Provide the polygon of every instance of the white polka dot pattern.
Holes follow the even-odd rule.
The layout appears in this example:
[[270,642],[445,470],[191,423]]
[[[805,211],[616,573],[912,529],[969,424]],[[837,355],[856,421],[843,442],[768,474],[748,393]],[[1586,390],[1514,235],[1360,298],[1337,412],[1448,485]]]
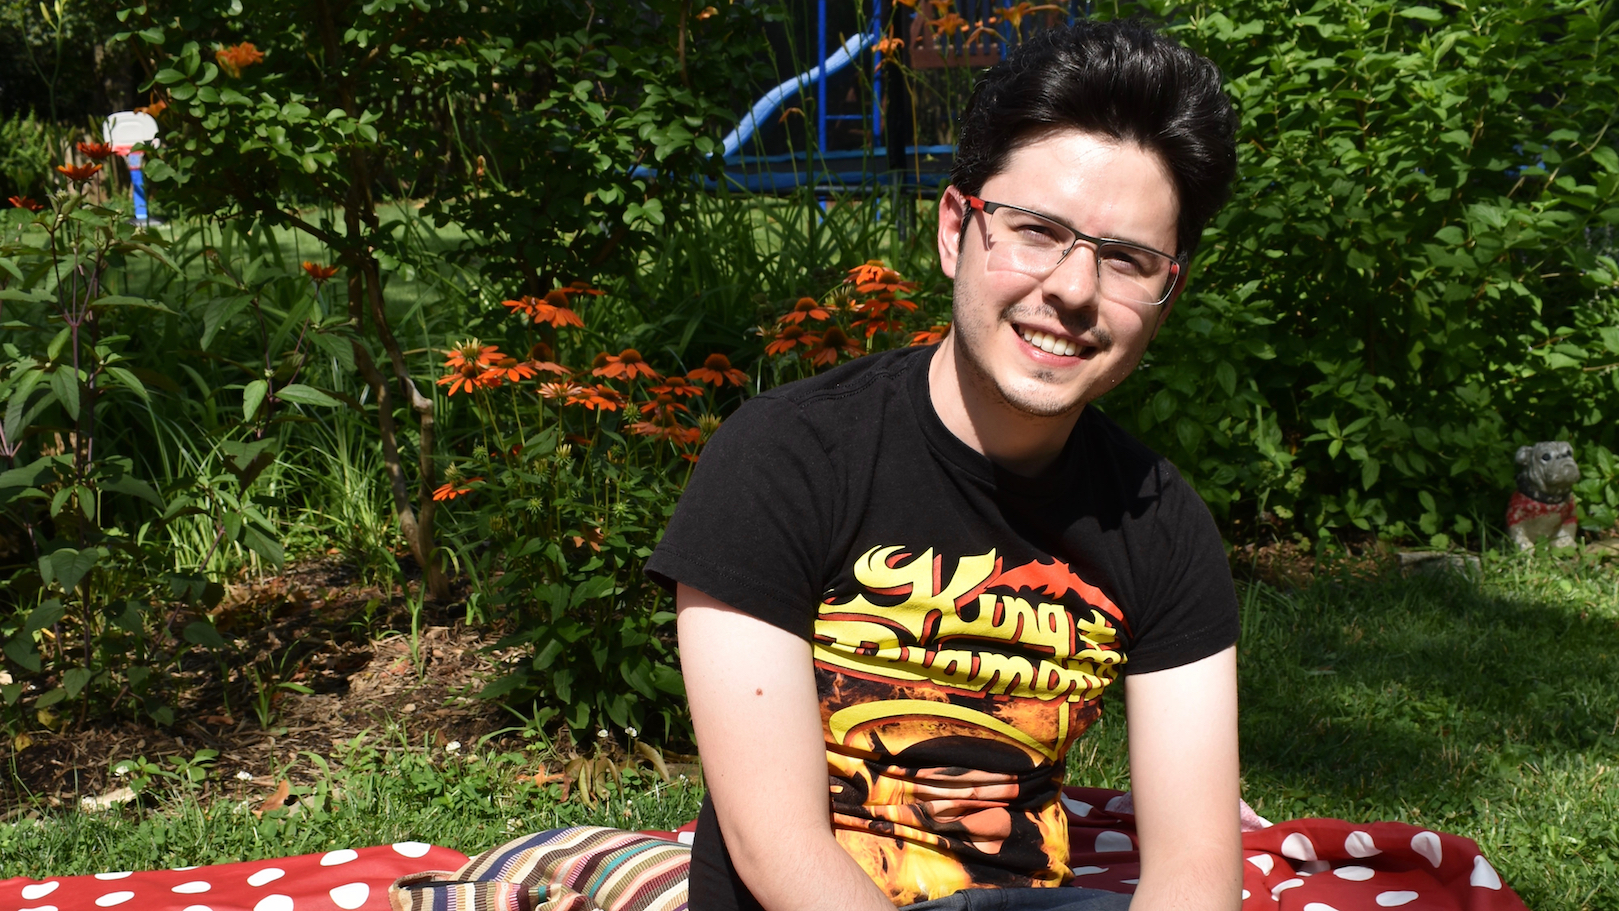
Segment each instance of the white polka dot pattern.
[[1252,864],[1264,874],[1268,876],[1272,871],[1274,867],[1274,859],[1271,855],[1265,854],[1258,854],[1247,857],[1247,861]]
[[132,875],[131,871],[121,871],[117,872],[99,873],[93,875],[96,880],[108,881],[127,878]]
[[1075,868],[1071,871],[1074,876],[1084,876],[1107,872],[1108,868],[1090,865]]
[[1483,856],[1476,856],[1474,860],[1474,865],[1469,880],[1471,886],[1494,890],[1501,890],[1502,882],[1497,873]]
[[285,875],[285,871],[276,867],[268,867],[255,872],[248,877],[247,882],[250,886],[260,887],[281,878]]
[[1376,846],[1370,834],[1364,831],[1356,830],[1345,838],[1345,850],[1351,857],[1362,858],[1370,857],[1382,853],[1380,849]]
[[94,904],[100,907],[112,907],[128,901],[133,898],[135,893],[131,891],[119,891],[106,894],[94,900]]
[[333,902],[340,908],[349,911],[360,908],[366,901],[369,896],[369,887],[366,883],[354,882],[331,889],[329,895]]
[[57,906],[48,904],[31,908],[24,908],[18,910],[20,911],[58,911]]
[[320,859],[320,865],[324,867],[339,865],[351,862],[359,856],[355,850],[347,848],[328,852]]
[[204,905],[191,905],[183,909],[183,911],[212,911],[211,907]]
[[24,886],[21,891],[21,897],[26,900],[36,900],[44,897],[56,891],[60,885],[60,881],[49,881]]
[[293,911],[294,903],[290,896],[282,894],[272,894],[260,900],[254,907],[253,911]]
[[1339,911],[1331,905],[1319,902],[1311,902],[1304,905],[1303,911]]
[[1285,838],[1281,847],[1282,854],[1287,857],[1303,861],[1315,861],[1318,857],[1313,844],[1306,836],[1300,833],[1292,833]]
[[1304,880],[1297,878],[1292,878],[1278,884],[1271,889],[1272,898],[1275,899],[1284,891],[1304,885]]
[[171,891],[178,894],[198,894],[206,892],[210,890],[211,886],[208,882],[202,881],[192,881],[174,886]]
[[1123,833],[1109,830],[1099,832],[1095,840],[1095,852],[1100,853],[1129,852],[1135,850],[1134,845],[1129,836]]
[[1375,898],[1376,903],[1381,907],[1398,907],[1410,903],[1419,897],[1417,892],[1405,890],[1389,891],[1379,893]]
[[394,851],[405,857],[416,858],[424,856],[430,849],[429,845],[421,842],[413,841],[395,843],[391,846]]
[[1345,880],[1359,882],[1371,879],[1374,875],[1374,871],[1370,868],[1362,866],[1345,866],[1333,870],[1334,875]]
[[1423,831],[1414,836],[1411,841],[1411,846],[1413,850],[1424,858],[1436,869],[1441,865],[1443,854],[1442,845],[1438,836],[1430,831]]

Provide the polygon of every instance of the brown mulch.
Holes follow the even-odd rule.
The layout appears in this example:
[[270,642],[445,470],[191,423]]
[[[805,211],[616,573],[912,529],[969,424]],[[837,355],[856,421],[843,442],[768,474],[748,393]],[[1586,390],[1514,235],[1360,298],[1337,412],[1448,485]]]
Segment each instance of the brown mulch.
[[[213,615],[217,627],[234,642],[235,661],[223,665],[198,653],[175,673],[175,723],[167,727],[131,719],[128,709],[99,718],[67,716],[0,742],[0,775],[10,780],[0,791],[0,820],[39,806],[72,805],[119,788],[111,766],[124,759],[188,759],[204,748],[219,751],[211,775],[223,783],[243,771],[259,780],[292,779],[294,784],[308,783],[318,771],[302,752],[326,756],[363,734],[417,747],[460,741],[470,747],[492,733],[496,747],[527,743],[508,730],[516,718],[492,703],[473,698],[481,687],[500,673],[500,657],[487,651],[499,633],[466,625],[463,607],[424,605],[414,647],[410,633],[415,583],[389,590],[359,583],[349,568],[334,560],[294,565],[281,575],[232,586]],[[255,708],[257,692],[270,692],[265,718]],[[273,686],[280,681],[312,689],[308,694]]]

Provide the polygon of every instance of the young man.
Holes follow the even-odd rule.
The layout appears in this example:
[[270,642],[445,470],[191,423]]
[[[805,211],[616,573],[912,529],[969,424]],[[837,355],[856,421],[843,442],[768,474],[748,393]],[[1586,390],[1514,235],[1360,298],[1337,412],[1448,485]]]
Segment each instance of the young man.
[[[1087,405],[1129,375],[1170,312],[1201,229],[1225,199],[1234,169],[1234,115],[1212,64],[1137,24],[1084,22],[1030,39],[980,82],[962,124],[953,183],[940,200],[940,265],[955,282],[952,331],[939,346],[875,355],[751,399],[711,441],[647,572],[676,591],[682,665],[709,792],[694,845],[691,908],[871,911],[922,902],[933,908],[1237,908],[1240,894],[1235,671],[1236,603],[1220,540],[1207,509],[1170,465]],[[1063,888],[1072,880],[1060,794],[1066,750],[1100,714],[1103,690],[1127,678],[1129,751],[1143,873],[1134,899]]]

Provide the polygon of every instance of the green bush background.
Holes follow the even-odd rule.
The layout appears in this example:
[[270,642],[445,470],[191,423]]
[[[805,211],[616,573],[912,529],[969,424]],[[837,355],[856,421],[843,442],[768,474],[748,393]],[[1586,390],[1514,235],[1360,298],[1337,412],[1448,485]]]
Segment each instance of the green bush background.
[[[649,0],[607,29],[579,2],[384,0],[347,4],[155,0],[118,11],[114,49],[145,69],[145,90],[167,99],[164,149],[147,171],[171,229],[161,250],[117,232],[101,293],[151,304],[107,309],[99,348],[65,345],[52,305],[71,303],[28,216],[7,214],[4,355],[0,388],[11,451],[0,465],[8,582],[0,599],[7,728],[34,726],[43,700],[163,713],[185,695],[164,686],[165,672],[187,662],[237,659],[206,616],[224,578],[334,546],[370,576],[396,580],[426,570],[416,597],[449,597],[455,576],[469,577],[468,622],[501,623],[528,655],[496,691],[526,711],[557,714],[576,730],[603,723],[684,730],[663,596],[636,573],[684,479],[684,462],[626,436],[621,414],[566,428],[589,444],[556,457],[561,440],[497,427],[472,397],[443,396],[443,351],[472,336],[517,354],[542,341],[573,367],[633,345],[664,373],[680,374],[720,351],[764,386],[790,377],[762,357],[770,320],[801,296],[824,297],[851,267],[878,256],[918,283],[923,325],[946,318],[949,294],[930,247],[931,203],[881,193],[765,198],[699,191],[696,179],[720,174],[711,152],[755,93],[762,32],[778,12],[769,2],[716,3],[713,15],[676,0]],[[1232,202],[1205,235],[1186,295],[1137,375],[1100,405],[1183,468],[1214,508],[1233,544],[1371,534],[1404,545],[1484,547],[1497,535],[1520,443],[1570,439],[1582,464],[1582,525],[1592,533],[1612,527],[1619,509],[1619,288],[1613,256],[1619,205],[1613,5],[1576,0],[1508,4],[1243,0],[1228,4],[1155,4],[1146,10],[1223,67],[1242,114],[1239,182]],[[499,302],[581,280],[605,288],[581,330],[517,326]],[[508,491],[437,504],[430,495],[452,468],[464,478],[498,466]],[[102,457],[44,479],[45,448],[92,433]],[[214,49],[253,40],[267,57],[234,75],[215,65]],[[240,701],[279,679],[271,666],[227,675],[225,698]],[[593,524],[607,532],[599,559],[561,541]],[[317,286],[298,267],[304,259],[341,266],[339,277]],[[65,521],[79,499],[103,504],[88,521]],[[532,465],[498,456],[543,441]],[[94,551],[70,585],[55,571]],[[108,227],[127,215],[113,202],[93,218]],[[91,424],[63,402],[88,400]]]

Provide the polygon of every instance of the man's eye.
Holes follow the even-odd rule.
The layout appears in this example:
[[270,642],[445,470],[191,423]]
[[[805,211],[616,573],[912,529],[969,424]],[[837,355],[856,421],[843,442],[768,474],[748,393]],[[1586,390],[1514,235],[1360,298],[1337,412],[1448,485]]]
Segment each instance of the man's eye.
[[1120,271],[1126,271],[1138,274],[1148,274],[1153,270],[1152,255],[1132,248],[1115,245],[1104,245],[1098,249],[1099,260]]
[[1011,228],[1020,238],[1031,242],[1036,241],[1044,243],[1060,244],[1066,242],[1065,232],[1053,224],[1039,220],[1025,217],[1009,220]]

